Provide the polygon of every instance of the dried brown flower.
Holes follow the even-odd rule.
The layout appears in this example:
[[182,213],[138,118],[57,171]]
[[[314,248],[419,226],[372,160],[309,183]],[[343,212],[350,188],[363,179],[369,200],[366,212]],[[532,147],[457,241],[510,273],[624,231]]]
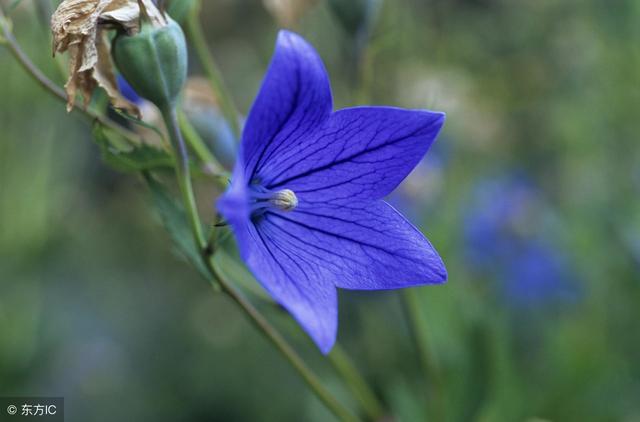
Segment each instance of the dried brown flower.
[[[54,53],[69,51],[69,78],[65,86],[68,97],[67,110],[72,111],[78,91],[82,94],[85,107],[90,100],[92,93],[97,86],[102,87],[108,95],[113,106],[122,109],[135,116],[139,116],[138,108],[123,97],[118,90],[114,67],[110,53],[111,47],[108,37],[107,30],[116,28],[134,34],[138,32],[140,20],[140,8],[137,0],[64,0],[53,14],[51,20],[51,26],[54,41],[53,48]],[[166,25],[166,19],[151,0],[140,0],[153,25]]]

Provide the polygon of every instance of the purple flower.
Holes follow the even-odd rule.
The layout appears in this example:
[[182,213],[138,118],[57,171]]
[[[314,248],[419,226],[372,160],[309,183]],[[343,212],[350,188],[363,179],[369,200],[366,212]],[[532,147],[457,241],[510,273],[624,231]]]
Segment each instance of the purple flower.
[[218,209],[233,226],[242,258],[265,289],[295,317],[324,353],[330,350],[335,341],[337,329],[337,288],[370,290],[399,288],[446,281],[446,271],[441,259],[426,238],[400,214],[381,199],[395,188],[421,160],[443,125],[444,117],[442,113],[385,107],[354,107],[332,112],[332,97],[327,73],[319,56],[307,42],[293,32],[280,31],[273,58],[245,125],[241,148],[233,173],[231,186],[218,202]]

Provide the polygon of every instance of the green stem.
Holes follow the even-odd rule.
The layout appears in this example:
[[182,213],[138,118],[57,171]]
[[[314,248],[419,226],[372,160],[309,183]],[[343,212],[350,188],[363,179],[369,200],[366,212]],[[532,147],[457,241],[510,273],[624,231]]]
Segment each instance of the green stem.
[[[368,385],[363,376],[359,373],[358,369],[341,346],[336,343],[331,352],[327,357],[337,373],[350,390],[367,416],[371,420],[381,420],[385,414],[385,409],[373,391]],[[237,269],[240,265],[223,251],[219,251],[216,255],[216,265],[225,275],[225,277],[230,277],[237,281],[246,277]],[[276,312],[286,312],[283,308],[279,306],[269,297],[264,294],[262,290],[254,290],[255,280],[250,280],[254,283],[242,283],[242,287],[249,290],[244,290],[255,300],[259,301],[261,305],[271,308]],[[213,244],[211,240],[208,243]]]
[[427,383],[427,389],[430,390],[427,401],[433,404],[432,413],[435,420],[444,420],[444,405],[442,392],[443,384],[439,369],[431,352],[431,347],[429,337],[429,333],[430,329],[421,311],[422,307],[417,287],[410,289],[404,289],[402,293],[411,332],[417,347],[424,376]]
[[176,155],[176,174],[178,183],[184,204],[190,226],[191,227],[198,250],[203,250],[206,246],[206,240],[203,233],[202,227],[198,213],[189,170],[189,159],[186,147],[179,127],[175,105],[168,105],[160,108],[169,136],[169,138]]
[[178,111],[177,115],[180,129],[187,142],[191,147],[199,158],[204,164],[212,167],[219,171],[222,167],[210,151],[191,123],[186,115],[183,111]]
[[352,361],[346,353],[340,346],[336,344],[328,356],[329,360],[335,369],[346,383],[368,416],[372,420],[380,420],[384,415],[384,408],[377,398],[375,394],[369,387],[367,383],[360,374]]
[[299,355],[284,338],[253,305],[250,301],[246,299],[242,293],[223,277],[212,262],[212,257],[208,257],[207,261],[214,278],[220,285],[223,291],[229,295],[245,312],[254,324],[272,343],[282,354],[287,360],[297,371],[316,395],[332,412],[337,418],[343,421],[356,421],[359,419],[354,416],[350,410],[340,403],[320,381],[316,374],[308,367]]
[[178,111],[177,116],[180,130],[187,143],[203,163],[207,173],[215,177],[216,182],[223,188],[227,186],[229,178],[229,175],[209,149],[195,129],[184,112]]
[[210,53],[199,19],[200,7],[200,2],[189,12],[185,23],[187,36],[191,44],[194,48],[199,60],[215,94],[220,103],[221,112],[231,127],[236,139],[240,138],[239,118],[237,110],[224,84],[221,73],[213,57]]

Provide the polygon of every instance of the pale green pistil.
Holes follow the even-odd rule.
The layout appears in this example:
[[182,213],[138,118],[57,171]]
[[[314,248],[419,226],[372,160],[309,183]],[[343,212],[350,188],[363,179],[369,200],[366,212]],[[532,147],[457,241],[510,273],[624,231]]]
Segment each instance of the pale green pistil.
[[259,187],[253,186],[255,187],[250,188],[251,194],[251,211],[252,215],[260,214],[269,209],[273,209],[285,212],[293,211],[298,205],[298,199],[295,193],[289,189],[284,189],[276,191],[272,191]]

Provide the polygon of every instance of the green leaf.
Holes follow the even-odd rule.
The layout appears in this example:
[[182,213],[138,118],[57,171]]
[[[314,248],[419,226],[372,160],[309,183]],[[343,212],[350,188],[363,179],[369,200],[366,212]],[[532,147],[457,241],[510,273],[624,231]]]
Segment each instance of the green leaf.
[[142,144],[133,146],[125,139],[115,131],[96,122],[93,129],[93,134],[95,141],[100,148],[104,161],[114,169],[127,172],[134,172],[159,168],[172,168],[175,162],[174,158],[165,150],[146,144]]
[[186,213],[181,203],[176,200],[161,183],[154,179],[148,172],[144,172],[143,174],[151,193],[151,198],[153,206],[161,222],[169,234],[178,253],[190,262],[207,279],[211,278],[208,270],[203,263],[201,257],[200,253],[195,243],[192,232],[187,219]]

